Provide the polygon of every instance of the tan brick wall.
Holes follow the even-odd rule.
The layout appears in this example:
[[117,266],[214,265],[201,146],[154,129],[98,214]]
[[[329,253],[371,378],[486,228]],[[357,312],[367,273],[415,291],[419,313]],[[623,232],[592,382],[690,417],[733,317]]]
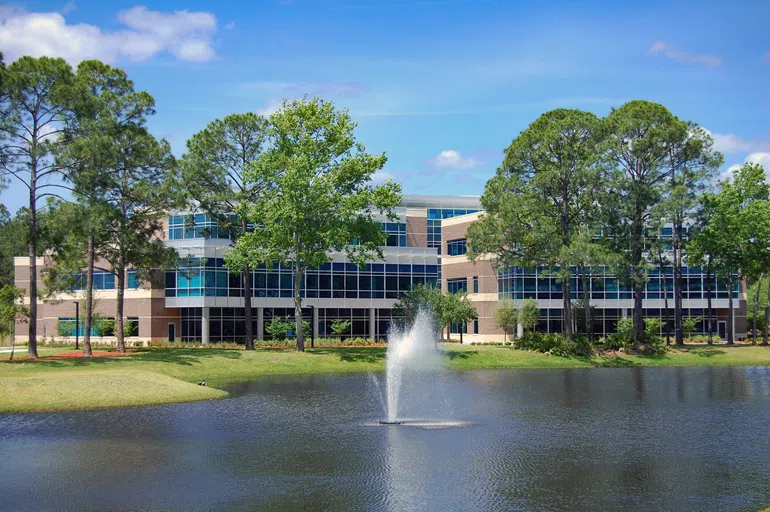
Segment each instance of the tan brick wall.
[[407,233],[407,246],[412,247],[427,247],[427,217],[422,217],[410,216],[406,215]]

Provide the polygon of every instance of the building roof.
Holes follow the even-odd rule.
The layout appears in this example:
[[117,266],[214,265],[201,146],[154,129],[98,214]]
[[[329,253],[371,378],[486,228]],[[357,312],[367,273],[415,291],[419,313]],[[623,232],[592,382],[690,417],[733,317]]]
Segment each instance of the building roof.
[[447,208],[470,209],[481,209],[480,196],[456,196],[434,195],[408,194],[402,196],[401,206],[411,208]]

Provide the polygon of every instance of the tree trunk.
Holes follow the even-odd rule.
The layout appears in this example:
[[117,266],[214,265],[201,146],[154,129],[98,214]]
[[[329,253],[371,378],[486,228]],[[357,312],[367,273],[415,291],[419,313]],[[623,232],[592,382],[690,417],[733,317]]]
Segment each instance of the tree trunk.
[[83,348],[83,353],[84,357],[92,357],[91,339],[90,337],[93,315],[93,281],[95,253],[94,238],[94,234],[89,234],[87,250],[87,265],[85,299],[85,312],[84,325]]
[[767,346],[767,342],[768,334],[770,334],[770,280],[768,280],[767,285],[767,304],[765,307],[765,330],[764,335],[762,338],[762,346],[765,347]]
[[591,302],[589,286],[590,280],[588,275],[586,266],[581,266],[581,278],[583,290],[583,296],[584,316],[586,335],[589,341],[593,341],[593,330],[591,314]]
[[761,274],[757,283],[757,290],[755,296],[753,312],[752,341],[752,345],[756,345],[756,341],[757,337],[756,333],[757,331],[757,320],[759,304],[761,288],[761,284],[763,277]]
[[644,284],[639,280],[641,276],[637,276],[637,279],[634,285],[634,310],[633,314],[634,332],[634,341],[636,344],[643,343],[645,339],[644,321],[643,314],[643,302]]
[[294,291],[295,316],[296,338],[296,350],[303,353],[305,349],[304,344],[304,334],[302,328],[302,309],[301,284],[304,273],[300,271],[299,267],[295,261],[294,270],[295,274]]
[[30,170],[31,175],[30,184],[28,230],[29,282],[29,295],[30,299],[29,312],[28,358],[33,359],[38,359],[37,342],[37,266],[36,262],[37,250],[36,209],[36,164],[34,158]]
[[684,345],[683,331],[682,304],[682,293],[681,289],[682,281],[681,270],[680,232],[682,228],[681,222],[677,221],[673,227],[673,235],[672,239],[673,253],[674,295],[674,312],[675,342],[678,347]]
[[563,293],[564,325],[565,335],[568,341],[574,341],[574,337],[572,321],[572,306],[571,301],[570,278],[568,277],[563,280]]
[[464,343],[463,342],[463,329],[461,326],[460,331],[460,344]]
[[121,353],[125,353],[124,325],[123,324],[124,299],[125,279],[125,265],[121,262],[119,268],[112,270],[117,272],[117,289],[116,312],[115,326],[116,346],[116,352]]
[[252,278],[249,265],[245,264],[243,272],[244,294],[245,333],[245,350],[255,350],[254,343],[253,326],[251,301],[252,289]]
[[728,336],[727,345],[734,345],[734,337],[733,328],[734,322],[733,299],[733,284],[732,271],[731,271],[731,276],[728,280],[729,291],[728,292],[728,327],[727,338]]
[[707,278],[707,304],[708,338],[708,344],[711,345],[713,344],[713,321],[712,298],[711,276],[712,274],[711,266],[712,262],[712,257],[709,253],[708,259],[706,276]]
[[663,257],[662,252],[662,248],[658,245],[659,266],[662,282],[662,291],[664,299],[665,323],[666,346],[670,345],[669,309],[667,289],[667,283],[665,273],[665,269]]

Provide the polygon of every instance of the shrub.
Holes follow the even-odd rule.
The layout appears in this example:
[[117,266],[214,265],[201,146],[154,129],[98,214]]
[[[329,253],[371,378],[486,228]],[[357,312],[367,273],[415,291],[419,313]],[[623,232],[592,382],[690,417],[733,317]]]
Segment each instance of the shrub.
[[701,317],[687,317],[682,319],[682,329],[688,339],[691,339],[691,335],[696,329],[696,325],[701,321]]

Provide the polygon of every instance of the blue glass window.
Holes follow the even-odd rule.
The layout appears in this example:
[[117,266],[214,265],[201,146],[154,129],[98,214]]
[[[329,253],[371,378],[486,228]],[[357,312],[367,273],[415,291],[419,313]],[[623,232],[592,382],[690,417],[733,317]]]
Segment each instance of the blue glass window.
[[447,256],[455,256],[464,255],[467,253],[466,240],[465,238],[458,239],[447,241]]

